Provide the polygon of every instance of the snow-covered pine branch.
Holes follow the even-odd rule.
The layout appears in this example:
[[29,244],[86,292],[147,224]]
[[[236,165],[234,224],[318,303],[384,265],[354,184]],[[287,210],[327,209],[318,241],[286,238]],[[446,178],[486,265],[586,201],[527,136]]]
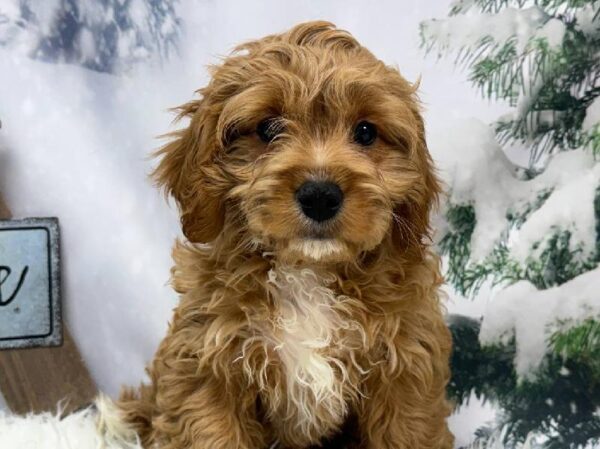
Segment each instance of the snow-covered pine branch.
[[518,142],[531,148],[531,163],[539,162],[541,156],[565,149],[577,148],[591,139],[581,129],[588,107],[600,93],[600,26],[598,18],[600,3],[593,1],[567,2],[543,1],[539,2],[507,1],[464,1],[455,3],[450,17],[442,20],[430,20],[420,24],[423,46],[430,52],[453,54],[458,65],[468,69],[471,81],[486,98],[508,101],[514,110],[497,121],[496,130],[503,143]]
[[548,256],[548,250],[557,244],[556,234],[568,235],[561,243],[572,257],[569,261],[564,260],[563,270],[569,269],[568,278],[584,271],[589,264],[593,264],[597,256],[595,199],[600,181],[600,168],[591,152],[582,149],[556,154],[542,174],[530,179],[518,179],[489,127],[474,119],[469,122],[453,124],[442,142],[433,141],[433,145],[445,147],[437,159],[450,187],[448,201],[443,212],[446,217],[446,227],[439,243],[443,252],[451,256],[449,278],[462,294],[474,293],[482,282],[489,278],[497,283],[504,284],[526,279],[540,288],[547,288],[561,282],[563,274],[550,270],[549,264],[557,262]]

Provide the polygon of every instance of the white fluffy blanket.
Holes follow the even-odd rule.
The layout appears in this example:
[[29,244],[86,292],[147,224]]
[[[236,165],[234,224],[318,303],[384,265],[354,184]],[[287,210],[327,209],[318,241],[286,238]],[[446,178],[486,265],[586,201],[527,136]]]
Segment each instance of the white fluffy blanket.
[[99,396],[92,407],[61,418],[49,413],[37,415],[17,416],[0,412],[0,449],[142,449],[135,432],[126,426],[114,404],[107,397]]

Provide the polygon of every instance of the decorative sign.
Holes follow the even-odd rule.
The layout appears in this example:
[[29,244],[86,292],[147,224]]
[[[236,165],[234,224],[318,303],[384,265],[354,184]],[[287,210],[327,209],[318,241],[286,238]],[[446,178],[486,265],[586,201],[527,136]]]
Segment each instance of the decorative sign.
[[59,248],[59,227],[57,218],[29,218],[21,220],[0,220],[0,349],[45,346],[59,346],[62,342],[62,328],[60,303]]

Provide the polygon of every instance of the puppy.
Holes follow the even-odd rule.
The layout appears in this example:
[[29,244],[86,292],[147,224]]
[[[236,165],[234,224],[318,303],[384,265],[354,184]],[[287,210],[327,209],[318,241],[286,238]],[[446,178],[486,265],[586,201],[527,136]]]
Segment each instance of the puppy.
[[[239,46],[232,55],[211,70],[212,78],[198,98],[178,108],[180,118],[190,119],[187,127],[172,134],[170,142],[160,150],[161,160],[155,172],[156,180],[174,197],[180,209],[182,229],[188,241],[174,246],[173,286],[182,296],[167,334],[148,369],[150,384],[124,392],[119,403],[147,449],[226,449],[307,448],[346,438],[351,446],[370,449],[451,449],[453,440],[446,423],[450,408],[445,396],[451,338],[443,319],[438,289],[442,281],[438,259],[429,248],[429,213],[441,190],[426,145],[415,88],[394,69],[383,64],[349,34],[326,22],[312,22]],[[342,429],[352,437],[335,435]]]

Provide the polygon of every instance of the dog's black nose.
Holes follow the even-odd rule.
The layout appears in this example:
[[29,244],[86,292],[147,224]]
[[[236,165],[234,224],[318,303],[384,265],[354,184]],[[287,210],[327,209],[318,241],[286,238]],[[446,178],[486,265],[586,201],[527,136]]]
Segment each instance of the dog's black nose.
[[300,186],[296,193],[296,198],[303,211],[306,216],[318,222],[322,222],[331,218],[336,215],[340,208],[343,200],[343,194],[340,188],[337,184],[330,182],[323,182],[307,181]]

